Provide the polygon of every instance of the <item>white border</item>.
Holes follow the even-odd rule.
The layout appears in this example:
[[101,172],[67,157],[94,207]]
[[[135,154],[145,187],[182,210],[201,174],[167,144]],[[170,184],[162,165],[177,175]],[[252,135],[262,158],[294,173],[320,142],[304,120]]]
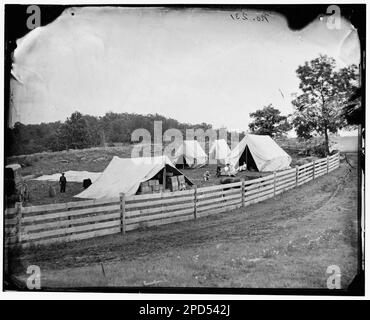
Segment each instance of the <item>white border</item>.
[[[102,300],[162,300],[168,301],[173,300],[233,300],[295,300],[369,300],[370,283],[369,274],[369,256],[365,254],[365,274],[368,275],[365,279],[365,297],[327,296],[314,296],[268,295],[241,295],[237,294],[233,295],[219,294],[165,294],[101,293],[88,293],[36,292],[3,292],[2,280],[0,286],[0,300],[27,300],[31,299],[40,300]],[[238,4],[244,5],[251,4],[257,4],[257,1],[246,2],[244,1],[203,1],[199,2],[184,0],[178,1],[148,0],[146,1],[129,1],[125,3],[116,3],[121,5],[134,4],[142,5],[149,4]],[[112,4],[114,1],[80,0],[59,1],[51,0],[45,1],[33,0],[32,4],[46,4],[66,5],[89,4]],[[277,1],[272,0],[268,1],[258,1],[258,4],[326,4],[326,1]],[[0,9],[1,40],[2,48],[4,48],[4,5],[2,5]],[[0,82],[1,86],[0,95],[4,102],[4,59],[1,59],[2,72]],[[6,1],[3,4],[31,4],[29,0],[19,0],[17,1]],[[3,170],[1,170],[0,178],[1,180],[0,194],[3,194]],[[341,0],[334,3],[338,5],[343,4],[351,4],[351,2]],[[368,190],[366,190],[365,199],[365,208],[368,208]],[[365,248],[369,248],[369,237],[365,237]],[[352,3],[367,3],[364,0],[352,1]],[[1,161],[3,161],[4,153],[3,147],[1,150]],[[366,122],[369,123],[369,112],[366,112]],[[369,128],[366,133],[366,141],[369,141]],[[4,115],[2,111],[1,116],[1,123],[4,124]],[[366,16],[369,17],[369,5],[366,8]],[[2,126],[0,136],[3,142],[3,128]],[[368,159],[366,159],[366,168],[370,169]],[[369,34],[369,23],[367,23],[366,34]],[[365,219],[365,230],[368,226],[368,219]],[[1,235],[0,246],[3,248],[3,239]],[[1,257],[0,273],[2,274],[2,255]],[[369,79],[369,67],[366,73],[366,78]],[[368,171],[365,177],[365,181],[368,181]],[[366,89],[366,96],[370,97],[368,90]],[[1,200],[1,209],[3,213],[3,203]],[[2,221],[1,223],[1,233],[2,235]]]

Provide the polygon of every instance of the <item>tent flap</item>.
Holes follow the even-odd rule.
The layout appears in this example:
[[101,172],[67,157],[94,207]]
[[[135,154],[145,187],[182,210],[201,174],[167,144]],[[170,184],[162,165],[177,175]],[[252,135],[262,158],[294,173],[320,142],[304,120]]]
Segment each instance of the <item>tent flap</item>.
[[215,140],[212,145],[209,151],[209,155],[211,159],[213,159],[221,161],[225,161],[230,154],[230,152],[231,152],[229,147],[224,139],[219,139],[221,140]]
[[231,152],[229,157],[227,161],[235,168],[237,168],[239,164],[239,160],[243,153],[246,147],[248,147],[253,158],[259,171],[263,172],[272,171],[282,170],[290,168],[290,164],[292,160],[290,156],[269,136],[265,135],[253,135],[247,134],[240,142]]

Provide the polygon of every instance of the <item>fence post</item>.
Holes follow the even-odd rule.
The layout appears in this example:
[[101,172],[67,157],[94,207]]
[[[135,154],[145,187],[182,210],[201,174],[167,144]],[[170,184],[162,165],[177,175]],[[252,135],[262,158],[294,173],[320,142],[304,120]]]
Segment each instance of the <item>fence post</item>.
[[274,185],[273,192],[275,198],[276,195],[276,171],[274,171]]
[[[67,203],[67,212],[71,211],[70,210],[69,206],[68,205]],[[70,222],[71,219],[71,217],[69,214],[67,218]],[[69,223],[68,228],[71,228],[73,226],[70,224]]]
[[338,150],[338,164],[337,168],[339,168],[340,164],[340,153]]
[[120,193],[120,203],[121,221],[121,233],[124,235],[126,231],[125,220],[125,195],[124,193]]
[[16,243],[18,246],[21,242],[21,234],[22,216],[22,203],[20,202],[16,202],[15,205],[16,210],[17,208],[16,217]]
[[296,165],[296,188],[298,186],[299,174],[299,167],[300,166]]
[[242,207],[245,207],[245,180],[243,177],[241,187],[242,204]]
[[197,217],[197,200],[198,202],[197,195],[197,187],[195,184],[194,189],[194,219],[198,218]]
[[[9,270],[9,266],[11,263],[12,257],[9,252],[13,251],[11,247],[17,246],[21,246],[21,231],[22,231],[21,227],[22,221],[21,222],[22,216],[21,208],[22,202],[16,202],[15,207],[16,211],[13,219],[9,218],[7,214],[7,209],[4,208],[4,241],[3,264],[4,269],[3,270],[5,275],[7,275],[13,270]],[[15,224],[12,228],[8,226],[8,230],[6,230],[6,221],[7,219],[15,220]]]
[[315,178],[315,160],[313,160],[313,181]]
[[329,155],[327,155],[327,175],[329,172]]

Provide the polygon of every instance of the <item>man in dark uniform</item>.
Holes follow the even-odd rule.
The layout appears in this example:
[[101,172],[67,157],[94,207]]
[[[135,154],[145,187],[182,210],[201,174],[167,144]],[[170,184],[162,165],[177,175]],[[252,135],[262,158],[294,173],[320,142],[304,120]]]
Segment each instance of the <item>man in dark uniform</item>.
[[64,173],[62,173],[62,177],[61,175],[59,182],[60,186],[60,193],[65,193],[66,185],[67,181],[65,175],[64,177]]

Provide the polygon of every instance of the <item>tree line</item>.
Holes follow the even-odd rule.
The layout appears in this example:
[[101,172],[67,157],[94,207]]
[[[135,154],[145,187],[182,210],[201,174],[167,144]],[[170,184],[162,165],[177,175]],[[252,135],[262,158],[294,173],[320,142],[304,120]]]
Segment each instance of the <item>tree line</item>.
[[109,112],[101,117],[81,114],[80,112],[76,111],[63,122],[60,121],[56,122],[36,124],[23,124],[19,122],[15,123],[12,128],[7,127],[5,136],[6,156],[28,154],[46,151],[56,151],[87,148],[107,145],[111,147],[115,143],[131,143],[131,133],[138,128],[142,128],[150,131],[152,138],[154,134],[154,121],[162,121],[162,128],[163,132],[170,128],[175,128],[181,131],[185,137],[186,129],[201,129],[206,130],[213,127],[209,124],[205,123],[196,124],[182,123],[174,119],[155,114],[142,115],[133,113],[117,113]]

